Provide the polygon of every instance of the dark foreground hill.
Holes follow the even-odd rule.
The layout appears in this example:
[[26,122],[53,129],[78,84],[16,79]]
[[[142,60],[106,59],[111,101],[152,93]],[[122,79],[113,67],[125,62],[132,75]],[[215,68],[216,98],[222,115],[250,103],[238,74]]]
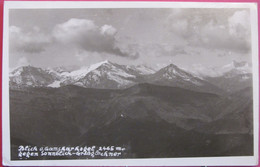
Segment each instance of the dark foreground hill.
[[[89,145],[106,146],[113,145],[126,147],[126,152],[121,158],[145,158],[178,157],[221,156],[244,156],[253,154],[252,115],[252,104],[251,89],[248,88],[228,97],[221,97],[217,95],[209,93],[202,93],[174,87],[160,86],[148,84],[140,84],[123,90],[112,90],[84,88],[75,86],[68,86],[57,88],[26,88],[22,90],[10,90],[10,106],[12,159],[17,159],[17,146],[26,144],[40,146],[74,146],[78,145],[82,146]],[[242,128],[241,132],[237,127]]]

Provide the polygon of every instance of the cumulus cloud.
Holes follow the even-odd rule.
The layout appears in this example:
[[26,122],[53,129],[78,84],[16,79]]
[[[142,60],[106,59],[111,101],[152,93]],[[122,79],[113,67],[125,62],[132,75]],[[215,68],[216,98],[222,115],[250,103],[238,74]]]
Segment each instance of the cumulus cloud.
[[229,32],[231,35],[240,36],[242,36],[241,37],[249,34],[250,32],[250,23],[249,25],[250,16],[249,11],[242,10],[244,11],[238,11],[233,14],[228,20],[229,24]]
[[115,55],[129,58],[133,58],[133,59],[138,57],[138,54],[133,54],[129,53],[125,50],[121,49],[117,44],[116,36],[117,30],[113,26],[109,25],[97,26],[92,20],[72,18],[66,22],[59,24],[55,26],[53,31],[53,35],[56,40],[57,41],[66,44],[73,45],[73,46],[78,48],[89,52],[93,52],[111,54]]
[[114,36],[115,35],[117,31],[113,26],[109,25],[105,25],[101,27],[101,31],[100,29],[102,35],[109,35]]
[[239,10],[235,11],[229,10],[228,12],[220,9],[218,10],[199,10],[187,9],[180,11],[175,11],[168,17],[167,22],[167,26],[173,37],[177,38],[180,36],[188,42],[182,46],[192,46],[199,47],[216,50],[223,50],[242,53],[246,53],[250,52],[250,45],[251,47],[250,38],[250,15],[248,10]]
[[53,31],[53,35],[55,38],[57,40],[61,42],[67,43],[68,42],[77,42],[77,40],[81,40],[80,38],[85,36],[86,32],[89,36],[90,35],[96,32],[98,28],[94,23],[94,22],[90,20],[80,19],[71,19],[61,24],[59,24],[55,26]]
[[219,26],[215,24],[212,22],[209,23],[200,29],[201,33],[197,36],[196,37],[194,41],[192,41],[192,45],[196,45],[204,47],[211,49],[218,49],[243,53],[248,52],[250,49],[250,45],[249,36],[247,36],[240,34],[244,37],[240,37],[239,35],[234,35],[229,33],[229,27],[225,27]]
[[29,53],[39,53],[44,51],[47,45],[51,43],[51,37],[47,35],[42,33],[39,27],[33,27],[32,31],[28,32],[26,32],[19,27],[15,26],[10,26],[9,30],[10,40],[10,50],[11,52],[15,51]]

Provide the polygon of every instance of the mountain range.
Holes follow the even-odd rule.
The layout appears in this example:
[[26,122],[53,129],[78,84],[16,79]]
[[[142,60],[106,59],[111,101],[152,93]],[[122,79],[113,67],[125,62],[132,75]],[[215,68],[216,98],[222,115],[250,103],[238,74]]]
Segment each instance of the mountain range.
[[[176,87],[154,85],[146,83],[141,83],[125,89],[100,89],[86,88],[73,85],[63,86],[58,88],[42,87],[27,87],[23,89],[10,90],[10,111],[12,154],[12,159],[19,159],[16,152],[19,145],[48,146],[83,146],[87,145],[106,146],[112,145],[125,147],[126,151],[120,158],[155,158],[178,157],[199,157],[222,156],[241,156],[252,155],[253,151],[253,141],[252,88],[247,88],[227,97],[220,96],[215,94],[209,93],[198,92]],[[75,157],[38,157],[41,159],[62,159],[81,158],[85,159],[90,157]]]
[[[237,62],[233,61],[232,63],[216,69],[208,69],[201,66],[191,71],[182,69],[175,65],[171,64],[157,71],[149,67],[142,65],[135,66],[125,65],[120,65],[106,60],[77,70],[71,71],[62,68],[46,69],[38,68],[31,66],[26,66],[20,67],[10,72],[10,87],[14,88],[31,87],[59,87],[67,85],[75,85],[87,88],[110,89],[124,89],[140,83],[149,83],[159,85],[178,87],[198,91],[215,93],[220,94],[224,92],[234,92],[250,86],[252,83],[252,75],[251,68],[246,62]],[[216,71],[213,75],[212,71]]]
[[[178,157],[244,156],[253,155],[253,100],[251,67],[245,62],[233,62],[222,67],[213,75],[210,69],[203,71],[201,67],[194,71],[185,70],[173,64],[167,66],[157,70],[141,65],[136,66],[122,65],[106,61],[76,70],[71,70],[64,68],[45,69],[29,66],[20,67],[10,73],[10,122],[11,144],[11,156],[13,160],[19,160],[17,152],[19,145],[44,146],[84,146],[88,145],[103,146],[121,146],[127,148],[120,158],[155,158]],[[92,158],[87,156],[55,157],[36,157],[40,159],[81,159]],[[202,70],[203,74],[198,72]]]

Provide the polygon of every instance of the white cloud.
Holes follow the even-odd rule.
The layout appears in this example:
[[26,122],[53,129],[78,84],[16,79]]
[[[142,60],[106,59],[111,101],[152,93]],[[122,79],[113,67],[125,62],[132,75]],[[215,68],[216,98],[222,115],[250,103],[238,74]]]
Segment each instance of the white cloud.
[[59,24],[54,27],[53,34],[54,38],[59,42],[66,44],[72,45],[77,48],[83,50],[90,52],[95,52],[103,54],[104,53],[120,56],[124,57],[135,58],[136,55],[132,55],[121,49],[117,44],[116,35],[117,29],[110,25],[97,26],[92,20],[82,19],[77,19],[73,18],[61,24]]
[[57,40],[61,42],[72,42],[77,39],[82,37],[82,35],[88,34],[90,35],[95,32],[95,34],[98,28],[94,23],[94,22],[90,20],[71,18],[73,19],[68,20],[68,21],[61,24],[59,24],[55,26],[53,31],[53,35],[55,38]]
[[229,33],[232,35],[236,36],[243,37],[249,34],[250,32],[250,15],[248,11],[244,10],[242,11],[238,11],[236,12],[228,19],[229,23]]
[[46,46],[51,42],[51,37],[47,35],[42,33],[38,27],[34,27],[32,31],[28,32],[23,31],[20,27],[12,26],[11,25],[9,30],[10,38],[10,50],[11,52],[16,51],[20,52],[33,53],[37,53],[42,52],[44,51]]
[[250,52],[250,16],[249,11],[245,10],[230,11],[227,13],[220,9],[218,10],[197,10],[187,9],[185,10],[178,11],[173,11],[171,15],[167,18],[168,24],[166,24],[170,32],[172,32],[172,38],[178,39],[184,39],[188,43],[183,42],[179,42],[183,44],[181,47],[186,48],[184,47],[190,46],[199,47],[207,49],[232,51],[233,52],[242,53],[246,53]]
[[[230,34],[228,25],[222,26],[224,25],[218,25],[212,21],[207,24],[202,27],[201,26],[200,32],[195,36],[194,41],[191,41],[192,45],[198,46],[210,49],[219,50],[223,50],[237,52],[241,53],[241,52],[245,53],[249,51],[250,49],[250,41],[249,43],[250,36],[248,35],[242,35],[242,33],[239,35]],[[247,30],[243,30],[244,33]],[[244,36],[242,37],[242,39],[240,35]]]
[[102,25],[100,32],[101,30],[101,34],[106,35],[113,35],[111,36],[115,35],[117,31],[113,26],[109,25],[104,25],[103,27]]

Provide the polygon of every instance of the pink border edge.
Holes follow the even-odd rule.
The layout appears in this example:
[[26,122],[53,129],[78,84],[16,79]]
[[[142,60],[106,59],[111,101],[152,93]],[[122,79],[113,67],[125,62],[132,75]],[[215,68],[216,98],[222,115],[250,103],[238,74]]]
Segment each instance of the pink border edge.
[[[260,19],[260,5],[259,7],[260,0],[91,0],[94,1],[144,1],[149,2],[153,1],[162,2],[231,2],[248,3],[248,2],[257,4],[258,14],[258,42],[260,38],[260,32],[259,34],[260,27],[260,23],[259,25]],[[4,1],[16,1],[14,0],[0,0],[0,24],[1,22],[0,29],[0,54],[1,52],[0,67],[1,65],[0,72],[1,80],[2,82],[2,66],[3,60],[2,62],[3,46],[3,11]],[[0,160],[2,163],[2,110],[1,111],[0,118],[1,122],[0,127],[0,136],[1,134],[0,143],[1,143],[0,148]],[[18,0],[21,1],[91,1],[89,0]],[[1,96],[2,94],[2,83],[1,81],[0,83],[0,90]],[[260,43],[258,43],[258,53],[260,53]],[[0,105],[1,109],[2,109],[2,96],[1,97]],[[254,167],[260,167],[260,163],[258,161],[258,165]],[[260,150],[260,144],[259,142],[259,146],[258,150]],[[4,167],[3,166],[1,162],[0,167]],[[260,153],[258,158],[259,160],[260,158]],[[259,59],[259,65],[260,63],[260,57]],[[260,71],[259,73],[259,79],[260,77]],[[260,103],[260,97],[259,99],[259,105]],[[260,123],[259,125],[259,130],[260,128]],[[260,94],[260,90],[258,93]]]

